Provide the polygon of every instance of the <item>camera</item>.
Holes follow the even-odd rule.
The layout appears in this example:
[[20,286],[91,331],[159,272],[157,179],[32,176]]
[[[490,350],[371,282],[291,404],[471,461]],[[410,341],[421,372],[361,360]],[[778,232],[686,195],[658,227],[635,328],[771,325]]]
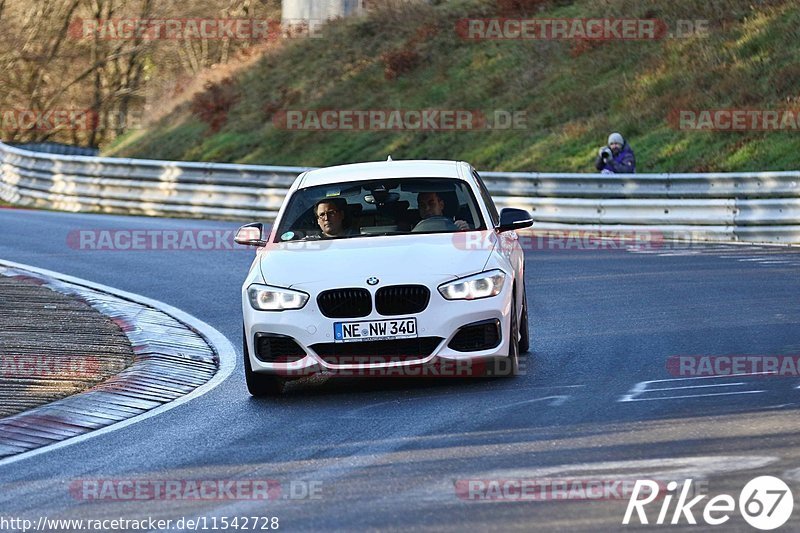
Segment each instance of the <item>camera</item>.
[[612,157],[612,153],[610,149],[604,147],[604,148],[601,149],[600,154],[601,158],[604,159],[608,159]]

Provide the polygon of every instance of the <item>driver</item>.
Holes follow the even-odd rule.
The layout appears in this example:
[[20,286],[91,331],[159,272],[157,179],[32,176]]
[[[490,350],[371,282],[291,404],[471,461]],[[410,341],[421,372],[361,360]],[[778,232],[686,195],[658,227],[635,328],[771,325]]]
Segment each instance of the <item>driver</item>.
[[456,226],[451,229],[465,230],[469,229],[469,224],[463,220],[455,220],[454,222],[444,215],[445,202],[436,192],[422,192],[418,194],[417,201],[420,218],[423,220],[433,217],[443,217]]
[[358,234],[348,227],[346,227],[346,213],[347,201],[341,198],[321,199],[316,205],[314,211],[318,225],[322,231],[323,238],[341,237],[354,235]]

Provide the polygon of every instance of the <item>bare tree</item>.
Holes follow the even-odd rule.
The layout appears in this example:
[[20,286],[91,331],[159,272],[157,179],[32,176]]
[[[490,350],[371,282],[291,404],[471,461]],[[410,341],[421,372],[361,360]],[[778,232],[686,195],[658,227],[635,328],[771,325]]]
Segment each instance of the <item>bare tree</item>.
[[[228,62],[241,50],[259,44],[245,39],[192,39],[187,36],[179,40],[157,39],[136,33],[126,38],[104,34],[102,22],[116,19],[257,18],[279,18],[280,0],[186,0],[180,3],[170,0],[56,0],[31,2],[24,0],[0,0],[0,16],[5,31],[0,34],[0,67],[4,74],[0,79],[0,138],[15,141],[61,140],[77,144],[100,145],[123,133],[132,116],[142,111],[149,85],[164,85],[165,80],[197,77],[207,67]],[[14,121],[14,112],[21,109],[44,114],[55,109],[68,109],[85,113],[84,129],[64,124],[49,128],[27,127]],[[98,21],[98,31],[83,32],[82,21]]]

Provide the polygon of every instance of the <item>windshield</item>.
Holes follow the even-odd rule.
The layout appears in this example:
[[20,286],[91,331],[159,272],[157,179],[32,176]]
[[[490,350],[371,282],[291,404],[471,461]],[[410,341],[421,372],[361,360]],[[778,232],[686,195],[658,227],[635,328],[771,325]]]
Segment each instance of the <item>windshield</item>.
[[274,242],[281,242],[312,239],[365,237],[373,236],[418,233],[444,233],[485,229],[483,218],[468,184],[462,180],[439,178],[402,178],[340,183],[306,188],[296,191],[290,199],[280,223]]

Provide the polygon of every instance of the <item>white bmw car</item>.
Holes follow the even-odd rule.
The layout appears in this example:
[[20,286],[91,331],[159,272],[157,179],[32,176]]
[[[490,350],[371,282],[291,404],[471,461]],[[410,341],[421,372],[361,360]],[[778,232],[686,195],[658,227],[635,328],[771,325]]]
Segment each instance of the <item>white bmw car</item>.
[[448,161],[386,161],[323,168],[302,173],[293,183],[268,234],[260,223],[248,224],[237,231],[236,242],[260,247],[242,288],[244,364],[248,391],[256,396],[280,393],[288,379],[314,374],[367,375],[420,375],[413,372],[434,366],[465,371],[470,375],[516,375],[520,355],[529,348],[523,253],[515,231],[533,224],[528,211],[508,208],[499,213],[478,173],[468,163]]

